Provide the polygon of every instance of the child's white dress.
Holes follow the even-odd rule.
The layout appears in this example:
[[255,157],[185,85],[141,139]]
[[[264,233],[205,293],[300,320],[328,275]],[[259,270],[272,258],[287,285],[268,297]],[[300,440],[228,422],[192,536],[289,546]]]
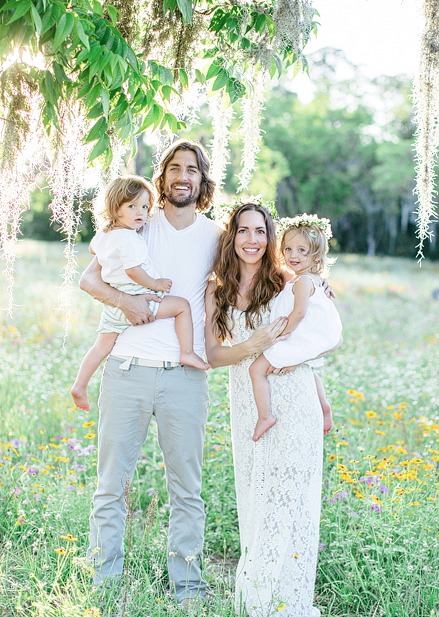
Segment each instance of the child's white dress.
[[[265,351],[264,355],[271,365],[277,368],[296,365],[312,359],[334,348],[341,338],[342,326],[338,312],[332,300],[328,298],[321,286],[316,286],[312,277],[306,274],[304,275],[312,280],[314,287],[314,294],[310,297],[306,315],[296,328],[285,341],[280,341]],[[288,282],[273,302],[270,318],[271,322],[280,316],[288,316],[294,308],[294,298],[293,287],[301,277],[300,275],[293,283]]]

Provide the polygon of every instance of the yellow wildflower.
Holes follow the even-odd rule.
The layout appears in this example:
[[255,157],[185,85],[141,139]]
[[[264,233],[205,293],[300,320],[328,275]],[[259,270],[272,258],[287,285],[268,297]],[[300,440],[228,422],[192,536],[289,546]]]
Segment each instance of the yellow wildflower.
[[78,540],[78,538],[70,534],[65,534],[67,535],[61,535],[60,538],[63,539],[73,542],[77,542]]

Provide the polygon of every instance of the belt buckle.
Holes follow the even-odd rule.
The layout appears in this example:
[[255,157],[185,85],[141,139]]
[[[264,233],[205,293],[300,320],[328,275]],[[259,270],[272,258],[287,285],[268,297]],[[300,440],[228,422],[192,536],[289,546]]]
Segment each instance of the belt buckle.
[[173,363],[169,361],[165,361],[164,360],[163,365],[164,370],[172,370],[170,369],[174,368]]

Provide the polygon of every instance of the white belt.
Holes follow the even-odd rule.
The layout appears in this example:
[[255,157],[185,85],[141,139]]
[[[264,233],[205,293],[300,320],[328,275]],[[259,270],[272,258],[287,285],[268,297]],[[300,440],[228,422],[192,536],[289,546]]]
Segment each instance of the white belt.
[[112,358],[123,361],[119,368],[122,370],[129,370],[131,365],[155,368],[171,369],[182,365],[178,362],[162,361],[145,359],[136,357],[118,356],[109,356]]

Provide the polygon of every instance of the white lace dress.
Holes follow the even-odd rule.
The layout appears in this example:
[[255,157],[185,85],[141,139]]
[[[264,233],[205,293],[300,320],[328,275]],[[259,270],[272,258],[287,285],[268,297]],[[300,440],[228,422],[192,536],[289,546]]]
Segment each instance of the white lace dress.
[[[281,615],[285,617],[319,617],[320,611],[313,606],[314,588],[317,562],[321,495],[323,435],[322,414],[311,369],[306,363],[287,375],[270,377],[272,412],[278,421],[258,442],[252,442],[252,436],[257,416],[248,369],[253,358],[249,358],[230,368],[231,424],[241,548],[241,555],[237,569],[235,604],[237,614],[258,617]],[[248,339],[252,332],[245,328],[245,314],[234,309],[233,343],[238,343]],[[265,312],[263,323],[269,323],[269,311]]]

